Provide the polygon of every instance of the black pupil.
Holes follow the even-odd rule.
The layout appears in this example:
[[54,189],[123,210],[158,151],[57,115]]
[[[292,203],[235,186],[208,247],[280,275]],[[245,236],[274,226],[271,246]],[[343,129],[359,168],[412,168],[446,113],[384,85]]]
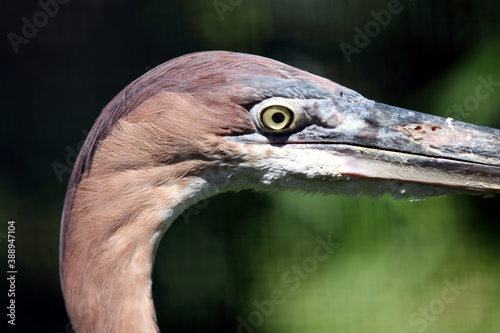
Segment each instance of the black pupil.
[[272,120],[276,123],[282,123],[285,119],[285,117],[283,113],[277,113],[279,112],[272,114]]

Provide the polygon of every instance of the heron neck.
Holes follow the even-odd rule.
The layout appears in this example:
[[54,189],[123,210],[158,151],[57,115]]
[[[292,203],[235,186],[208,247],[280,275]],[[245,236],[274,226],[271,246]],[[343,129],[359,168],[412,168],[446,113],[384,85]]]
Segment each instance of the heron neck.
[[[185,207],[192,203],[202,191],[204,182],[198,178],[192,177],[173,179],[161,174],[164,170],[156,170],[155,174],[133,171],[111,175],[94,175],[82,181],[75,196],[72,210],[65,237],[65,250],[62,254],[61,279],[68,312],[76,332],[157,332],[156,317],[152,299],[151,276],[154,253],[162,234]],[[161,183],[153,184],[151,179],[163,179]]]

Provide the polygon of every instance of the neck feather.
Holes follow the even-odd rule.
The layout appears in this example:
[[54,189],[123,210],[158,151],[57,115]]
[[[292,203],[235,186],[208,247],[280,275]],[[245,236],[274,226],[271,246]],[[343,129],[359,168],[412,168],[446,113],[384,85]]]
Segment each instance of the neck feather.
[[73,208],[68,221],[64,221],[68,226],[65,239],[65,251],[61,255],[61,274],[62,286],[68,312],[76,332],[157,332],[156,318],[152,300],[151,283],[151,276],[154,253],[162,234],[179,214],[189,205],[198,199],[201,194],[206,192],[206,182],[196,177],[172,178],[170,168],[165,166],[146,171],[135,170],[112,174],[95,174],[82,180],[75,195]]

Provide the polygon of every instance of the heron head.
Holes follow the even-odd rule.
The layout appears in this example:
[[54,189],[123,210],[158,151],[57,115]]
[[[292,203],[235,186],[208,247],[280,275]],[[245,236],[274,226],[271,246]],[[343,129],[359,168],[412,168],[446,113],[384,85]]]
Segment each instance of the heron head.
[[144,151],[144,160],[133,154],[131,164],[150,162],[163,163],[198,161],[191,171],[218,184],[217,190],[249,188],[266,189],[287,188],[306,191],[339,192],[355,195],[361,193],[378,195],[389,192],[395,196],[408,197],[420,197],[458,192],[491,193],[500,192],[500,131],[378,103],[365,98],[356,92],[331,81],[272,60],[258,56],[226,52],[203,52],[180,57],[156,68],[137,84],[151,95],[124,117],[124,121],[133,124],[149,124],[148,145],[129,145]]

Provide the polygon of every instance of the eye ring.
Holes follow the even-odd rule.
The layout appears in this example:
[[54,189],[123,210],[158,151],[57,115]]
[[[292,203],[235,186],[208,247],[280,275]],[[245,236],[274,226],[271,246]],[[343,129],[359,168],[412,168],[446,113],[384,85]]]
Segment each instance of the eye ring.
[[299,113],[296,106],[293,104],[280,98],[274,98],[260,104],[256,108],[257,110],[253,112],[254,118],[262,130],[271,133],[278,133],[290,131],[297,127],[299,120]]

